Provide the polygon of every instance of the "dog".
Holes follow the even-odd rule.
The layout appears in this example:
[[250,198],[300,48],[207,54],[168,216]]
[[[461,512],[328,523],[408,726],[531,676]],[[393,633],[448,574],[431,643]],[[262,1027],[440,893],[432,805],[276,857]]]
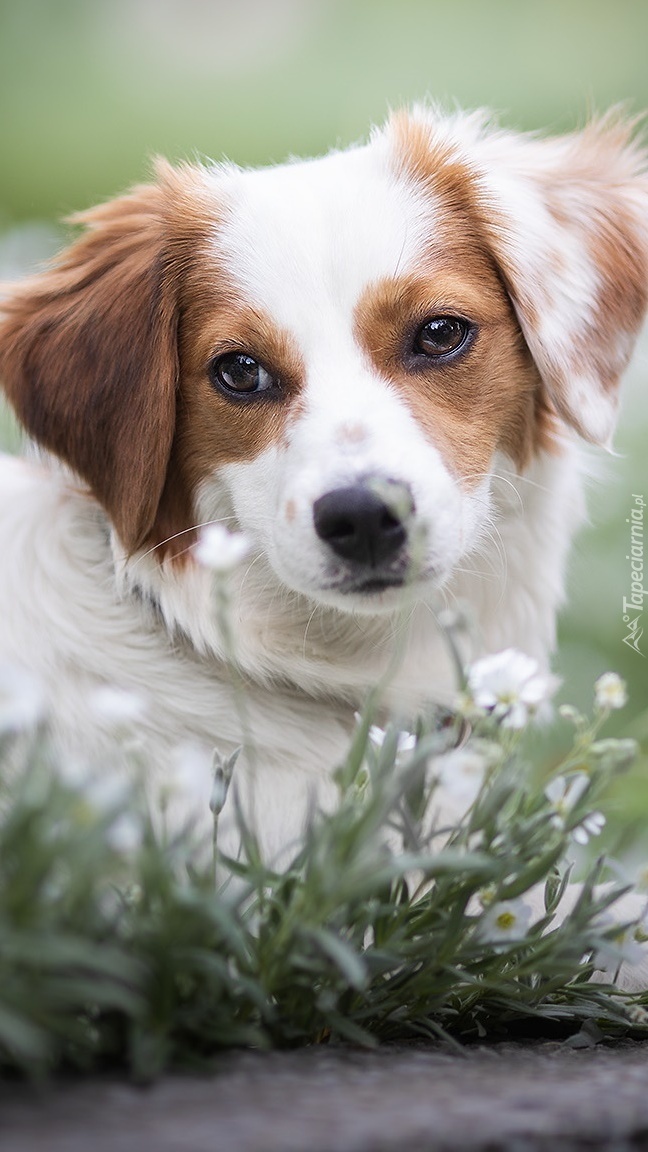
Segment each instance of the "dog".
[[[162,777],[186,742],[227,755],[249,739],[256,750],[254,772],[245,750],[235,771],[243,796],[253,793],[262,848],[274,858],[299,836],[314,794],[325,805],[334,793],[331,774],[348,747],[356,711],[381,679],[384,710],[402,716],[454,692],[453,665],[436,618],[440,604],[468,603],[474,624],[473,656],[514,646],[549,668],[570,540],[583,515],[583,442],[609,446],[615,422],[618,385],[645,315],[648,286],[648,182],[645,153],[622,118],[610,114],[563,138],[547,139],[501,130],[480,113],[452,113],[421,106],[394,115],[364,143],[317,158],[248,171],[229,163],[171,165],[159,160],[154,180],[75,218],[84,231],[46,270],[12,287],[0,306],[0,377],[5,394],[41,456],[2,459],[0,467],[0,601],[4,606],[0,661],[27,668],[45,688],[54,738],[65,756],[116,757],[115,725],[87,705],[101,686],[115,687],[146,701],[136,729],[148,761]],[[216,523],[247,536],[253,551],[226,579],[235,650],[214,598],[214,575],[195,558],[200,526]]]

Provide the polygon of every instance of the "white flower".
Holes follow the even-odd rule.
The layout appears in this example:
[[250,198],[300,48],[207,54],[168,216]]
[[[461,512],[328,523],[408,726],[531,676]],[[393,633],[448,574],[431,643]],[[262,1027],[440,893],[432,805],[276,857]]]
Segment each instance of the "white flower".
[[433,763],[433,771],[440,786],[442,786],[447,795],[455,799],[467,809],[473,804],[482,786],[485,771],[488,765],[487,759],[475,750],[469,747],[455,749],[436,758]]
[[131,855],[140,848],[142,843],[143,829],[141,820],[137,814],[127,811],[119,814],[116,819],[109,827],[106,834],[106,840],[110,848],[120,855]]
[[645,909],[643,914],[634,926],[633,931],[633,938],[636,943],[645,945],[648,941],[648,909]]
[[[554,810],[554,816],[553,823],[560,827],[564,826],[571,813],[584,794],[589,784],[589,776],[583,772],[578,772],[569,778],[559,775],[550,781],[545,788],[545,794],[550,801]],[[572,837],[575,842],[582,845],[587,844],[589,838],[600,834],[606,822],[605,816],[598,810],[587,814],[580,823],[572,832]]]
[[236,763],[242,750],[242,746],[238,746],[230,756],[223,756],[218,749],[214,750],[212,762],[213,781],[209,804],[212,813],[216,817],[222,812],[228,793]]
[[251,548],[251,541],[244,533],[231,533],[220,524],[211,524],[201,530],[198,542],[194,548],[194,555],[200,564],[218,573],[227,573],[236,567],[248,554]]
[[579,712],[574,706],[567,704],[563,704],[558,708],[558,712],[561,717],[577,726],[581,723],[583,718]]
[[513,900],[507,900],[494,903],[488,907],[479,920],[477,927],[477,934],[480,939],[493,943],[499,943],[519,940],[524,937],[531,918],[532,909],[521,897]]
[[[397,745],[396,752],[398,757],[403,756],[407,753],[413,751],[416,745],[416,736],[406,731],[399,731],[397,738]],[[384,743],[387,735],[387,731],[376,725],[372,725],[369,730],[368,735],[370,740],[376,748],[381,749]]]
[[597,922],[596,926],[599,930],[614,929],[605,940],[601,941],[593,957],[593,962],[597,970],[603,972],[611,979],[616,979],[619,968],[624,964],[631,966],[641,965],[646,958],[646,951],[636,934],[639,929],[633,925],[623,928],[616,926],[611,916],[604,914]]
[[115,727],[134,723],[142,718],[146,710],[146,703],[143,697],[137,693],[121,688],[115,685],[103,685],[90,692],[88,699],[89,706],[97,719]]
[[0,733],[25,731],[35,727],[43,718],[45,710],[44,692],[38,680],[20,665],[2,664],[0,668]]
[[627,689],[625,681],[615,672],[606,672],[597,679],[594,686],[596,706],[600,709],[606,709],[615,710],[623,708],[627,702]]
[[590,837],[599,835],[604,827],[606,822],[605,816],[599,811],[588,814],[579,826],[573,830],[572,837],[575,842],[581,845],[587,844]]
[[558,775],[548,782],[544,790],[546,796],[551,803],[557,816],[563,819],[569,815],[586,790],[589,784],[589,776],[584,772],[574,773],[569,779],[562,775]]
[[513,648],[481,658],[468,668],[468,685],[475,705],[480,709],[491,714],[502,723],[503,727],[522,728],[540,705],[550,698],[558,684],[557,678],[551,675],[538,675],[538,662]]

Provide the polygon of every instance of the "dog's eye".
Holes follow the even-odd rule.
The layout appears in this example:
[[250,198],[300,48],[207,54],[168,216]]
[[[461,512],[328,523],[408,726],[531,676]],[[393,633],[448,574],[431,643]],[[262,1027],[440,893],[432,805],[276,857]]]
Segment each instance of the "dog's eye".
[[439,316],[429,319],[417,332],[414,344],[414,352],[433,358],[445,357],[459,351],[464,345],[473,331],[473,325],[461,318],[450,316]]
[[232,394],[247,395],[264,392],[277,387],[277,380],[254,358],[242,352],[231,352],[215,358],[209,364],[208,371],[211,382],[222,389]]

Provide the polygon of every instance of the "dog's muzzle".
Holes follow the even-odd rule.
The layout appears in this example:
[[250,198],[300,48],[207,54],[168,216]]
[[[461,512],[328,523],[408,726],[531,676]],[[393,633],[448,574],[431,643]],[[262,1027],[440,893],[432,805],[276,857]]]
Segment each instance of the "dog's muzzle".
[[377,575],[387,574],[404,555],[408,537],[407,523],[414,511],[414,502],[408,486],[396,481],[374,478],[369,478],[351,486],[334,489],[316,500],[313,506],[314,527],[318,537],[341,559],[354,569]]

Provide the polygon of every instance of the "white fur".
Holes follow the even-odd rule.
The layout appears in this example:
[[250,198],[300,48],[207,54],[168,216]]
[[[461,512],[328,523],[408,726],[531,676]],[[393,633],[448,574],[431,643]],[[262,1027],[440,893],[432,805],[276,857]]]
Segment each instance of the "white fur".
[[[107,682],[142,696],[148,706],[137,731],[150,762],[163,774],[173,751],[189,739],[208,749],[231,752],[245,736],[227,670],[221,659],[222,643],[213,609],[213,576],[197,566],[184,576],[147,569],[131,560],[130,580],[157,586],[157,598],[166,622],[148,604],[116,581],[108,526],[99,507],[62,473],[53,473],[36,463],[2,456],[0,463],[1,529],[6,544],[0,571],[0,601],[11,606],[2,623],[2,659],[31,669],[48,690],[57,735],[66,752],[118,756],[110,725],[101,726],[88,704],[93,688]],[[435,622],[434,600],[373,617],[348,614],[298,595],[283,596],[262,561],[231,575],[237,658],[250,679],[245,690],[247,717],[253,740],[256,809],[264,815],[258,831],[270,856],[297,837],[311,792],[329,793],[326,777],[344,753],[354,723],[353,712],[389,664],[397,632],[406,631],[404,656],[387,695],[402,711],[426,698],[447,698],[453,681],[448,655]],[[564,458],[558,478],[554,462],[512,489],[508,477],[494,497],[498,532],[467,571],[449,582],[439,603],[470,602],[487,651],[513,645],[545,659],[554,638],[555,605],[562,597],[562,569],[571,527],[579,509],[575,498],[569,524],[563,499],[556,518],[556,488],[566,481],[577,489],[576,459]],[[244,760],[236,770],[240,783],[253,769]]]

